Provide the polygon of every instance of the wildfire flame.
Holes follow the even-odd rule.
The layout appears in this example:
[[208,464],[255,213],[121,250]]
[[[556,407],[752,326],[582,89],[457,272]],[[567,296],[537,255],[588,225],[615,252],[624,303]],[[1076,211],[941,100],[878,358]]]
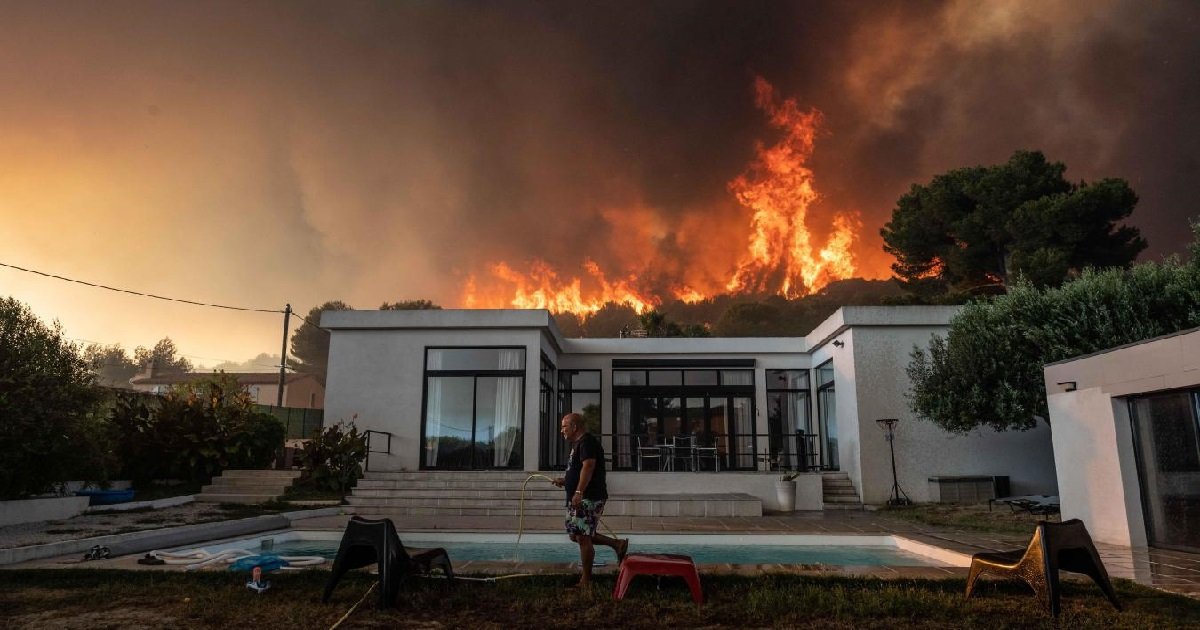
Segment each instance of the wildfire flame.
[[[664,292],[686,303],[695,303],[722,293],[777,294],[793,299],[819,290],[832,281],[852,277],[857,269],[851,249],[862,226],[856,213],[836,213],[823,246],[817,246],[807,224],[809,207],[819,199],[812,170],[807,166],[823,116],[816,110],[802,111],[794,99],[780,99],[772,85],[760,77],[755,80],[755,105],[767,114],[772,126],[782,131],[782,137],[772,146],[758,145],[756,160],[727,186],[739,204],[750,212],[750,233],[745,251],[738,257],[728,281],[697,277],[670,279],[672,286]],[[542,308],[554,312],[595,313],[606,303],[626,304],[640,314],[661,304],[660,292],[646,287],[655,263],[652,255],[642,268],[627,270],[621,278],[612,281],[595,261],[588,259],[584,265],[584,275],[564,278],[546,262],[534,259],[523,273],[504,262],[491,264],[489,287],[481,290],[474,275],[468,278],[463,290],[463,304],[469,308]],[[640,208],[631,212],[606,212],[604,216],[643,216],[653,211]],[[672,266],[687,275],[699,260],[685,260]],[[682,239],[700,235],[676,235]],[[653,241],[645,246],[655,250]]]

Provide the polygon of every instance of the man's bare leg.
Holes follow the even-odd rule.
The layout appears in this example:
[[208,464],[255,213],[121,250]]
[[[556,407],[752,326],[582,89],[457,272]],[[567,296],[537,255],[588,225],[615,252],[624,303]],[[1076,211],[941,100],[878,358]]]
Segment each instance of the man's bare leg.
[[598,533],[593,535],[592,539],[595,544],[607,546],[613,549],[616,554],[619,563],[623,560],[628,548],[628,539],[623,539],[608,537]]
[[577,534],[576,538],[580,548],[581,566],[581,578],[578,586],[582,588],[590,587],[591,581],[592,569],[595,553],[592,537]]

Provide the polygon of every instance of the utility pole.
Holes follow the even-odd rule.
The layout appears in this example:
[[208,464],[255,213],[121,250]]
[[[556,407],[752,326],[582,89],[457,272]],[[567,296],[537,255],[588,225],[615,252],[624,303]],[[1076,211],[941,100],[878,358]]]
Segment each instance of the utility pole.
[[276,407],[283,407],[283,403],[287,350],[290,315],[292,311],[290,304],[285,304],[283,326],[283,338],[281,354],[281,362],[279,374],[277,400]]

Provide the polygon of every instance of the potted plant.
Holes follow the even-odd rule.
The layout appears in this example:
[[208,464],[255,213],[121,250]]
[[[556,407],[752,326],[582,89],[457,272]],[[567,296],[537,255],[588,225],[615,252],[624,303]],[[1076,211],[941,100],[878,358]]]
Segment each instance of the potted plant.
[[792,512],[795,510],[796,490],[797,485],[795,480],[799,475],[800,471],[787,471],[775,483],[778,501],[782,512]]

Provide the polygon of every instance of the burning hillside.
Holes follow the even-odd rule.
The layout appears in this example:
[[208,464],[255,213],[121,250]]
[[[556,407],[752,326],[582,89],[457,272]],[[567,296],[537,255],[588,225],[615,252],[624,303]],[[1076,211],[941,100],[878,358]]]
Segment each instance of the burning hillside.
[[812,171],[808,166],[822,117],[816,109],[803,111],[792,98],[782,99],[765,79],[755,81],[755,102],[781,136],[772,144],[759,143],[755,160],[726,186],[744,212],[736,223],[723,227],[702,221],[682,221],[670,226],[650,207],[606,210],[602,215],[614,228],[615,238],[605,245],[604,258],[618,258],[605,269],[591,257],[583,262],[583,273],[563,271],[537,259],[521,270],[506,262],[493,262],[485,275],[469,277],[463,291],[462,304],[468,308],[544,308],[553,312],[594,313],[606,303],[626,304],[640,313],[673,298],[692,304],[722,294],[776,294],[791,299],[814,293],[832,281],[852,277],[856,270],[852,249],[862,226],[855,213],[836,213],[820,239],[810,226],[809,208],[820,198]]

